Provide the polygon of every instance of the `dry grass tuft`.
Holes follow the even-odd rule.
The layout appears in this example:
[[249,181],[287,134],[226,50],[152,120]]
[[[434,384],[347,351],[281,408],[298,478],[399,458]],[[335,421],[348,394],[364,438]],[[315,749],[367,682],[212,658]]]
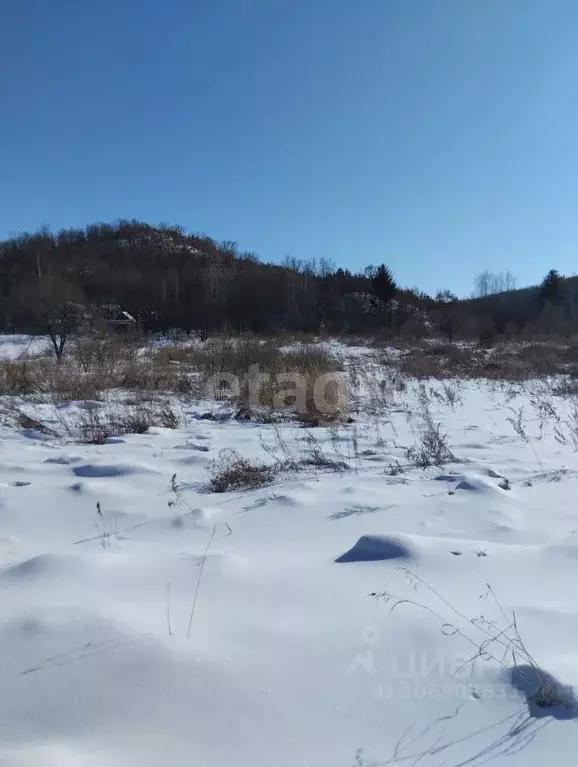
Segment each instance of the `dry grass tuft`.
[[341,363],[318,346],[303,344],[294,348],[283,349],[277,341],[260,341],[256,339],[217,339],[209,340],[202,348],[179,349],[175,355],[174,350],[164,349],[157,353],[163,361],[167,360],[197,377],[202,395],[209,399],[235,401],[244,413],[261,412],[265,408],[291,411],[312,421],[330,421],[346,410],[345,388],[340,374],[342,367]]
[[344,383],[340,375],[342,364],[319,346],[304,344],[282,349],[279,342],[250,339],[211,339],[202,346],[178,346],[159,349],[143,346],[142,339],[106,337],[77,341],[63,359],[44,358],[0,364],[0,394],[16,396],[37,395],[55,402],[82,400],[103,400],[106,392],[116,389],[151,394],[172,393],[210,399],[228,400],[253,410],[274,409],[300,414],[318,422],[329,421],[346,411],[347,406]]
[[29,361],[8,361],[0,363],[0,395],[5,395],[20,396],[34,394],[37,390],[37,382],[34,372],[34,363]]
[[128,434],[144,434],[153,426],[175,429],[179,424],[178,418],[168,403],[158,402],[152,402],[135,406],[126,405],[122,406],[117,406],[113,409],[91,409],[85,412],[77,425],[68,428],[69,433],[81,443],[99,445],[104,444],[108,439]]
[[278,470],[276,467],[252,461],[242,456],[233,449],[225,449],[220,452],[218,458],[211,462],[209,467],[210,477],[209,488],[212,492],[221,493],[233,491],[257,489],[272,482]]
[[504,343],[497,344],[491,349],[472,344],[426,343],[405,348],[401,351],[400,368],[403,373],[420,380],[429,378],[438,379],[456,378],[467,379],[486,379],[500,381],[525,381],[536,378],[559,375],[578,378],[578,345],[570,343],[558,343],[551,342],[526,344]]

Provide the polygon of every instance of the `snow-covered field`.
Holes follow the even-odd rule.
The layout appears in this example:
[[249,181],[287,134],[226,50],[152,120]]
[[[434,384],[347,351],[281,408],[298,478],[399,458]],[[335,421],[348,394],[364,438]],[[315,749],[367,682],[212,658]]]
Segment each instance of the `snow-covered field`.
[[14,334],[12,335],[0,335],[0,360],[12,361],[27,356],[35,356],[43,354],[50,350],[50,342],[48,338],[44,336],[32,336],[21,334]]
[[[435,423],[440,422],[455,460],[424,470],[408,464],[407,449],[418,445],[422,427],[418,386],[411,384],[386,411],[372,415],[361,408],[353,425],[308,431],[290,423],[281,426],[201,419],[208,403],[181,402],[184,425],[175,430],[157,428],[95,446],[67,443],[31,430],[0,426],[0,765],[8,767],[297,767],[365,767],[388,764],[453,767],[575,765],[578,746],[578,709],[572,708],[572,687],[578,687],[578,598],[578,459],[553,431],[569,435],[568,403],[555,400],[560,421],[543,413],[543,431],[529,392],[512,398],[480,381],[456,385],[457,402],[430,395],[429,407]],[[317,453],[349,464],[337,472],[318,465],[283,474],[261,489],[218,494],[207,491],[208,467],[225,449],[269,463],[281,443],[296,457]],[[531,695],[550,682],[550,674],[566,705],[536,706]],[[514,428],[520,406],[524,406],[527,441]]]

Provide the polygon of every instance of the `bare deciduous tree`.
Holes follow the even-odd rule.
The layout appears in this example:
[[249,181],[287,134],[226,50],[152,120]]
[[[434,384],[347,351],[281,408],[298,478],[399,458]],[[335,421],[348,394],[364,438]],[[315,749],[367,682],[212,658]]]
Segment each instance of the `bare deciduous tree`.
[[509,271],[496,274],[486,270],[478,274],[475,280],[475,284],[473,297],[477,298],[481,298],[496,294],[514,290],[516,284],[516,280],[513,274]]
[[67,343],[71,336],[81,328],[83,324],[88,322],[89,313],[82,301],[83,297],[81,292],[75,285],[63,280],[55,278],[45,278],[42,291],[40,295],[40,309],[48,335],[51,341],[57,361],[62,358]]
[[63,301],[49,308],[46,317],[48,334],[52,343],[57,360],[61,359],[64,353],[65,347],[71,335],[77,331],[82,322],[85,317],[85,310],[82,305],[69,301]]

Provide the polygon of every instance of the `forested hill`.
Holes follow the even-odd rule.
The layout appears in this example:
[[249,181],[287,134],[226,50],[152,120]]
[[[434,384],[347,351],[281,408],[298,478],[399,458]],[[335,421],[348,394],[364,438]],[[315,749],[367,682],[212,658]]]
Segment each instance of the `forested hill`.
[[477,278],[477,297],[461,300],[445,289],[433,298],[415,289],[400,289],[387,265],[369,266],[355,274],[326,261],[306,262],[288,258],[284,264],[262,263],[255,254],[240,252],[234,242],[218,242],[206,236],[187,234],[180,226],[153,226],[133,220],[120,220],[111,224],[94,224],[82,229],[68,229],[53,233],[46,229],[30,234],[22,234],[0,242],[0,332],[45,332],[51,317],[63,307],[71,314],[97,319],[118,308],[133,315],[145,331],[165,332],[175,328],[207,335],[216,331],[270,333],[286,332],[379,333],[385,337],[398,336],[414,339],[440,331],[450,338],[543,333],[569,333],[578,331],[578,281],[574,278],[563,278],[553,269],[537,288],[512,290],[510,280],[485,272]]
[[[113,224],[95,224],[82,229],[70,229],[53,234],[48,231],[22,235],[0,243],[0,331],[42,331],[48,311],[66,301],[97,312],[115,304],[138,318],[145,330],[164,331],[170,328],[267,332],[300,331],[360,332],[394,323],[399,328],[421,307],[427,308],[428,298],[397,289],[388,270],[382,266],[356,275],[323,261],[303,263],[293,259],[282,265],[261,263],[254,254],[239,252],[234,242],[219,243],[206,236],[188,235],[180,227],[155,227],[136,221],[119,221]],[[389,300],[396,296],[395,313]]]

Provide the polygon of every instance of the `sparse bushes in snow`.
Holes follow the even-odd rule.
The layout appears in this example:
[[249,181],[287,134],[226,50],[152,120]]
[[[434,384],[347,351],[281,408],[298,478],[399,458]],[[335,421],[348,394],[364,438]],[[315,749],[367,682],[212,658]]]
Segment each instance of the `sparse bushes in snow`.
[[37,391],[37,380],[34,374],[34,368],[32,362],[25,361],[8,361],[0,363],[0,395],[22,396],[33,394]]
[[[501,343],[476,345],[469,343],[426,343],[405,347],[400,350],[399,366],[403,373],[419,380],[430,378],[441,380],[448,379],[484,379],[502,381],[523,381],[557,375],[578,377],[578,346],[573,341],[561,343],[550,341],[542,343]],[[386,356],[387,365],[392,361]]]
[[180,421],[168,403],[153,401],[136,406],[126,405],[117,405],[113,407],[91,408],[83,412],[78,422],[68,425],[69,434],[85,444],[103,444],[110,438],[128,434],[143,434],[152,426],[175,429]]
[[443,432],[441,424],[434,421],[429,405],[429,398],[425,388],[422,384],[419,393],[419,420],[416,432],[411,414],[408,418],[414,439],[414,445],[407,449],[407,459],[411,464],[424,469],[433,466],[440,467],[445,464],[456,460],[448,445],[448,436]]
[[[308,344],[302,344],[294,348],[282,349],[277,341],[262,342],[255,339],[212,339],[201,348],[191,349],[178,355],[178,363],[195,372],[200,380],[200,389],[207,398],[231,400],[247,408],[271,408],[296,412],[299,417],[317,424],[337,418],[346,411],[346,403],[344,379],[339,375],[342,367],[338,360],[320,347]],[[172,356],[172,352],[164,350],[158,354]]]
[[319,425],[341,419],[347,410],[346,389],[340,362],[320,347],[308,344],[282,350],[279,342],[264,342],[254,339],[212,339],[200,347],[178,346],[159,349],[145,346],[139,336],[115,337],[107,336],[77,341],[58,362],[53,357],[0,363],[0,395],[20,396],[33,395],[59,403],[74,400],[101,400],[110,390],[187,395],[194,395],[200,398],[227,400],[249,409],[274,409],[297,414],[311,425]]
[[239,490],[251,490],[259,488],[272,482],[279,468],[259,462],[252,461],[242,456],[236,451],[232,449],[225,449],[220,452],[218,458],[212,461],[209,467],[210,478],[209,487],[212,492],[221,493]]

